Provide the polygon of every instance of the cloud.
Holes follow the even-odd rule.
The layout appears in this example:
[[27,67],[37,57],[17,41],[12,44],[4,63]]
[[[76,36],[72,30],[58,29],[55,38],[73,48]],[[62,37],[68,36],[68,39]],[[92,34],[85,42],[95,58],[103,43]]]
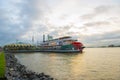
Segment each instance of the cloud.
[[100,16],[101,18],[101,16],[105,18],[110,16],[113,15],[111,16],[116,16],[117,13],[117,16],[120,16],[119,12],[120,13],[119,7],[120,9],[120,5],[102,5],[98,6],[94,8],[93,9],[91,12],[92,13],[85,14],[79,17],[86,20],[89,19],[93,19],[98,16]]
[[99,22],[87,23],[83,25],[88,26],[92,26],[90,27],[95,26],[101,26],[110,25],[110,23],[109,22],[101,21]]
[[120,22],[119,24],[120,20],[120,9],[119,11],[120,5],[101,5],[96,7],[94,7],[92,12],[81,16],[81,18],[84,22],[82,27],[78,28],[82,31],[87,33],[82,33],[87,35],[102,34],[100,35],[104,34],[114,31],[120,30]]
[[27,3],[22,2],[22,0],[17,1],[9,0],[7,1],[9,2],[7,2],[3,0],[1,1],[2,3],[0,4],[2,4],[0,8],[0,29],[1,27],[0,32],[1,36],[0,34],[1,43],[0,43],[1,45],[11,42],[16,41],[14,40],[19,39],[19,36],[25,33],[29,27],[28,20],[29,20],[28,13],[23,13],[25,14],[21,13],[24,12],[23,8],[26,9],[22,6],[26,4]]
[[120,31],[120,30],[117,31],[109,32],[105,34],[100,35],[102,34],[93,35],[83,36],[82,39],[84,40],[82,40],[86,45],[87,46],[106,46],[112,44],[119,45],[120,41],[120,33],[119,35]]
[[79,0],[31,0],[16,0],[18,1],[10,0],[6,0],[8,1],[1,0],[0,3],[0,45],[3,45],[7,43],[15,42],[16,39],[27,42],[31,40],[32,36],[34,36],[36,41],[38,41],[36,40],[42,41],[42,36],[43,34],[47,34],[51,35],[56,38],[58,37],[65,36],[72,36],[76,38],[80,41],[81,41],[87,45],[97,45],[97,41],[99,42],[106,43],[110,41],[120,40],[116,38],[119,37],[119,35],[117,35],[117,37],[115,33],[119,34],[118,33],[120,29],[119,27],[120,25],[120,9],[119,11],[120,6],[115,2],[117,1],[110,1],[110,3],[108,3],[101,1],[95,2],[95,4],[93,4],[94,0],[92,0],[92,2],[88,0],[83,1]]

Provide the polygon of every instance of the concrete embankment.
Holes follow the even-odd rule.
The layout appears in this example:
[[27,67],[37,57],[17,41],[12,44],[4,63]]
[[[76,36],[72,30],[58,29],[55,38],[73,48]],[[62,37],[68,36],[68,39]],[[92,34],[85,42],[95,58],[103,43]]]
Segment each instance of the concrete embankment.
[[44,73],[39,73],[39,74],[26,69],[27,68],[23,65],[21,65],[12,53],[5,53],[6,63],[6,71],[5,75],[8,80],[55,80],[55,79],[50,77],[49,75],[45,75]]

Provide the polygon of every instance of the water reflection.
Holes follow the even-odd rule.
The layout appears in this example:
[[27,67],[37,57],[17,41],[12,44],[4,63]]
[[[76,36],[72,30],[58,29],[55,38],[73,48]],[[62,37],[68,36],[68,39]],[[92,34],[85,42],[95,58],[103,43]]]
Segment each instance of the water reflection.
[[20,62],[26,66],[27,66],[27,68],[36,72],[43,72],[52,76],[53,77],[57,78],[59,80],[102,80],[102,79],[106,80],[111,79],[118,80],[120,79],[119,74],[120,76],[120,62],[119,58],[120,58],[119,50],[120,48],[114,48],[110,49],[106,48],[102,49],[103,48],[86,48],[85,51],[86,52],[82,54],[80,53],[76,54],[72,54],[64,53],[65,54],[59,53],[28,53],[16,54],[16,56]]

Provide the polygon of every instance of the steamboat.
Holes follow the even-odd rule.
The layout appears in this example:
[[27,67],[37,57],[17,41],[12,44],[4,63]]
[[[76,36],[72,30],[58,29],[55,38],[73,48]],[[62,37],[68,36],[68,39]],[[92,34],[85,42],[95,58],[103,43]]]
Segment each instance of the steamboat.
[[83,52],[84,46],[81,42],[79,42],[75,39],[70,36],[66,36],[54,39],[52,39],[52,37],[48,35],[48,40],[45,40],[45,35],[43,35],[43,42],[40,43],[36,46],[38,46],[40,50],[38,51],[43,52],[50,52],[65,53],[70,53]]

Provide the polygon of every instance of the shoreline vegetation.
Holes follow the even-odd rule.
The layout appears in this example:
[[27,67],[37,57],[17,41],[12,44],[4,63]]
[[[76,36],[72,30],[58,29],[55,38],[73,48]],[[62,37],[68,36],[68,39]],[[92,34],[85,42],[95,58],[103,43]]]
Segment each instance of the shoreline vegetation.
[[5,69],[6,65],[4,52],[0,52],[0,79],[5,78]]
[[101,46],[89,47],[85,47],[88,48],[120,48],[120,44],[119,46],[109,45],[111,46]]
[[109,45],[103,46],[97,45],[99,46],[88,46],[90,47],[87,46],[86,48],[120,48],[120,45],[117,45],[111,44]]

